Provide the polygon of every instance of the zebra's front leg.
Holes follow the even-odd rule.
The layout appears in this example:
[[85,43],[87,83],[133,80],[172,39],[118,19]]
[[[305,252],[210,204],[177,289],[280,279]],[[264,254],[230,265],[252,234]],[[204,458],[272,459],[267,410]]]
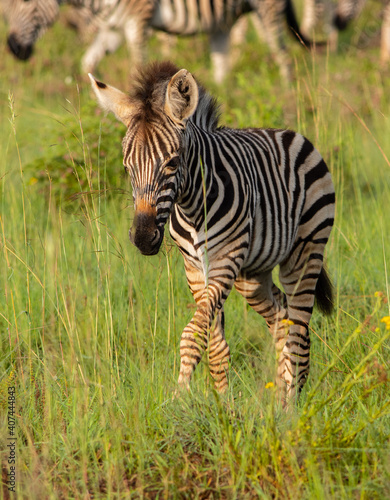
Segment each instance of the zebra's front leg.
[[180,344],[180,356],[181,360],[179,378],[178,380],[179,386],[189,389],[189,384],[193,373],[207,347],[211,321],[209,307],[199,304],[194,316],[189,324],[185,328],[182,334]]
[[208,347],[208,362],[210,372],[214,380],[216,389],[222,393],[227,389],[227,381],[228,365],[230,356],[229,349],[225,339],[224,330],[223,303],[231,289],[233,281],[226,283],[222,290],[221,283],[210,280],[208,287],[204,289],[204,279],[202,275],[186,262],[187,278],[190,288],[197,303],[197,309],[194,316],[183,332],[180,344],[180,351],[181,361],[179,378],[178,382],[180,386],[188,389],[192,375],[204,352]]
[[94,71],[97,66],[106,54],[115,52],[122,42],[123,38],[120,33],[112,30],[100,30],[98,33],[93,43],[89,47],[83,57],[81,63],[82,71],[86,73]]
[[230,357],[230,350],[225,338],[224,331],[224,313],[222,308],[217,314],[213,325],[211,327],[211,321],[206,318],[210,315],[203,309],[198,309],[196,314],[193,319],[184,330],[181,338],[180,349],[181,363],[179,379],[179,385],[188,389],[191,377],[197,365],[200,361],[203,353],[208,347],[208,365],[216,390],[222,394],[226,391],[228,384],[228,373]]
[[215,82],[218,84],[222,84],[222,83],[230,69],[230,60],[229,56],[230,40],[230,33],[226,32],[218,31],[210,35],[210,54]]
[[133,65],[144,64],[147,58],[146,42],[148,37],[146,30],[145,20],[139,18],[135,16],[131,16],[126,22],[124,30],[126,40],[128,49],[131,54]]
[[208,361],[210,372],[214,380],[216,389],[220,392],[224,392],[227,387],[227,377],[229,358],[229,348],[224,337],[224,318],[223,305],[233,286],[238,272],[231,264],[221,279],[221,272],[222,264],[217,260],[208,268],[208,281],[207,285],[201,263],[197,264],[185,258],[184,262],[187,280],[189,287],[197,305],[197,309],[194,316],[183,332],[180,345],[181,367],[180,365],[179,385],[188,388],[191,377],[204,351],[208,347]]
[[285,43],[283,33],[284,19],[285,15],[284,12],[285,2],[278,0],[264,0],[256,4],[256,10],[263,28],[267,42],[273,57],[279,67],[279,70],[282,80],[285,84],[289,84],[292,78],[291,63]]

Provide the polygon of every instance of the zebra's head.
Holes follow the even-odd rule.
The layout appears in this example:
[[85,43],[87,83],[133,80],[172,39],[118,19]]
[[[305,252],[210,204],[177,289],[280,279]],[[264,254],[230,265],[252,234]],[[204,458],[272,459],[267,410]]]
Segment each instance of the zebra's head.
[[5,18],[9,26],[9,33],[7,41],[9,47],[12,53],[20,60],[27,60],[32,56],[34,44],[37,40],[55,21],[59,14],[59,4],[58,0],[9,0],[2,3]]
[[172,63],[156,63],[149,66],[134,83],[131,93],[127,95],[115,88],[98,81],[90,75],[93,88],[103,109],[114,113],[116,117],[126,125],[127,131],[122,143],[125,170],[130,176],[132,186],[135,212],[133,226],[129,233],[130,239],[143,255],[155,255],[159,250],[164,236],[164,226],[168,219],[174,204],[180,197],[186,177],[186,171],[184,159],[184,144],[187,122],[197,107],[199,95],[198,86],[192,75],[185,69],[178,70]]

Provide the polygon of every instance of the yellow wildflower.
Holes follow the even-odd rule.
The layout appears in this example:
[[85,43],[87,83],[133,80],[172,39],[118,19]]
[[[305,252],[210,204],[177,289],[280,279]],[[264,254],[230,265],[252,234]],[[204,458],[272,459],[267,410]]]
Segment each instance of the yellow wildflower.
[[381,319],[382,324],[383,323],[385,323],[386,326],[386,330],[390,330],[390,316],[386,316]]

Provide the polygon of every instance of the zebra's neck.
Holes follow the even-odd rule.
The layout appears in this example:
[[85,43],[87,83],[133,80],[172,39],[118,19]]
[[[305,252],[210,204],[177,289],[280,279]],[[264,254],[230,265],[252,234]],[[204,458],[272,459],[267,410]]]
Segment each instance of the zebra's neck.
[[199,102],[197,108],[194,113],[191,117],[189,123],[193,124],[200,129],[204,131],[213,131],[217,129],[219,120],[220,114],[219,106],[216,99],[207,92],[205,90],[201,85],[198,85],[199,97]]
[[208,137],[213,132],[204,130],[191,121],[187,126],[185,137],[184,167],[185,171],[182,179],[181,192],[177,203],[180,210],[189,222],[190,220],[195,227],[203,223],[207,207],[205,212],[205,200],[209,200],[212,195],[212,190],[215,189],[214,183],[215,180],[210,160],[210,151]]
[[210,158],[211,151],[210,146],[210,138],[218,128],[219,114],[219,107],[215,98],[210,95],[201,85],[198,85],[199,99],[197,108],[194,113],[188,121],[184,135],[184,172],[177,202],[180,209],[187,219],[193,221],[195,226],[203,221],[205,214],[205,199],[210,201],[210,193],[215,187],[215,180],[212,168],[213,163]]

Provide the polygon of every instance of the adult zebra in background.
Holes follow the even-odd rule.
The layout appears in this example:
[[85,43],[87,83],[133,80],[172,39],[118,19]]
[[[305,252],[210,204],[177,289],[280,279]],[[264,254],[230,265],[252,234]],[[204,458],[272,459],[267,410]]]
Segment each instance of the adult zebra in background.
[[[339,31],[346,29],[350,24],[353,21],[358,17],[363,9],[367,5],[367,0],[338,0],[336,12],[334,18],[334,25]],[[382,0],[383,7],[381,14],[381,46],[380,59],[382,64],[388,63],[390,59],[390,0]]]
[[[336,4],[331,0],[305,0],[304,5],[304,12],[301,25],[301,31],[305,37],[310,38],[314,36],[319,24],[322,24],[323,30],[329,41],[331,50],[336,51],[338,44],[338,33],[348,28],[352,22],[358,18],[367,3],[367,0],[338,0]],[[381,51],[380,58],[382,63],[387,63],[390,59],[390,0],[382,0],[383,6],[381,14]]]
[[172,2],[168,0],[15,0],[4,3],[5,14],[10,26],[8,44],[15,56],[25,60],[31,56],[34,43],[58,18],[60,4],[65,3],[82,10],[84,19],[89,18],[93,27],[97,32],[95,39],[82,58],[82,70],[88,72],[93,70],[106,53],[115,51],[122,41],[123,34],[132,53],[134,64],[144,63],[147,31],[151,28],[178,35],[194,35],[202,32],[210,34],[210,48],[215,81],[221,82],[229,69],[229,33],[236,21],[243,15],[249,12],[254,12],[261,17],[262,23],[270,49],[279,66],[282,77],[288,80],[290,76],[289,58],[284,39],[284,24],[285,18],[294,35],[303,42],[310,43],[300,33],[291,0],[176,0]]
[[[195,314],[183,332],[180,345],[181,360],[179,386],[188,387],[192,373],[207,349],[210,371],[218,391],[223,392],[227,389],[229,349],[224,332],[224,303],[234,285],[248,302],[267,322],[279,355],[277,379],[284,406],[299,393],[309,373],[309,325],[315,298],[325,314],[332,310],[332,288],[323,264],[324,251],[334,220],[335,194],[330,174],[322,157],[309,141],[299,134],[288,130],[260,129],[232,129],[218,126],[218,108],[215,101],[186,69],[179,70],[172,63],[154,63],[142,71],[134,81],[130,94],[126,94],[90,76],[93,88],[102,107],[116,116],[128,128],[122,143],[125,170],[129,173],[133,190],[135,213],[130,239],[144,255],[156,255],[162,243],[166,221],[170,218],[170,233],[183,255],[188,283],[197,305]],[[280,281],[284,288],[284,295],[272,281],[272,269],[280,264]]]
[[301,25],[301,31],[306,36],[310,36],[315,38],[316,34],[320,28],[329,41],[332,52],[337,49],[338,37],[338,31],[345,29],[349,23],[359,15],[367,0],[339,0],[336,2],[332,0],[304,0],[303,15]]
[[83,56],[81,64],[83,71],[92,70],[104,56],[106,52],[114,52],[122,42],[123,32],[136,62],[141,62],[144,58],[144,46],[145,30],[155,8],[156,0],[11,0],[1,0],[5,18],[9,25],[8,45],[12,53],[21,60],[26,60],[31,57],[35,43],[55,22],[58,18],[61,4],[69,5],[80,11],[81,25],[91,33],[96,32],[94,41]]

